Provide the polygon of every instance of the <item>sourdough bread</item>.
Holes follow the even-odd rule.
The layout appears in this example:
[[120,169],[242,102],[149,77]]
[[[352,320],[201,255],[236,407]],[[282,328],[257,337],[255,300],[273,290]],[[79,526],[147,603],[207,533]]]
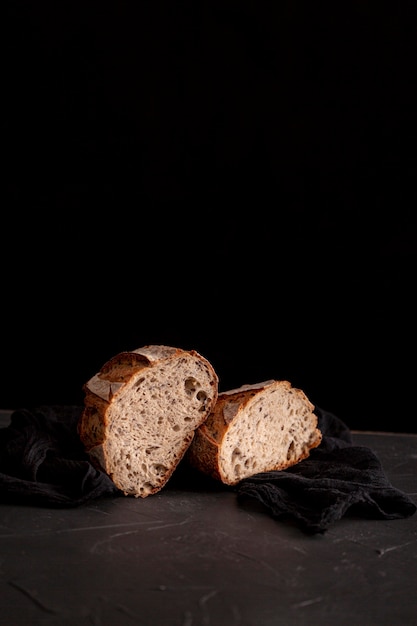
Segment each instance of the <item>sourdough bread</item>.
[[194,350],[189,351],[162,345],[148,345],[141,348],[118,354],[111,359],[83,386],[84,396],[84,408],[78,424],[78,434],[93,463],[108,474],[115,484],[124,494],[143,498],[160,490],[168,481],[192,441],[195,431],[205,420],[213,408],[218,396],[218,377],[210,362]]
[[252,385],[244,385],[240,388],[221,393],[211,413],[198,429],[186,455],[186,460],[192,467],[228,485],[234,485],[243,479],[260,472],[286,469],[309,456],[310,450],[320,444],[322,435],[317,426],[318,420],[314,412],[314,407],[303,391],[295,388],[287,381],[271,380]]

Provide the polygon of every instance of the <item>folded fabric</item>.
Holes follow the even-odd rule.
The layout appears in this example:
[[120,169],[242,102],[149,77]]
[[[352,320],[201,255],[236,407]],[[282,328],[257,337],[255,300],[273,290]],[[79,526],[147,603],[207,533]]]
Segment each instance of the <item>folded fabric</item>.
[[324,533],[330,525],[340,519],[348,512],[364,518],[385,519],[405,518],[414,514],[417,508],[413,501],[403,492],[393,487],[388,480],[380,462],[372,450],[366,447],[353,445],[350,431],[341,420],[332,414],[316,407],[315,411],[318,416],[318,425],[324,436],[319,447],[311,451],[309,458],[284,471],[273,471],[258,474],[243,480],[237,487],[238,500],[242,503],[251,498],[261,503],[272,516],[278,519],[290,519],[307,533]]
[[[322,533],[349,511],[361,517],[384,519],[404,518],[414,514],[417,507],[407,495],[390,484],[377,457],[369,448],[353,445],[350,431],[339,418],[316,407],[323,438],[319,447],[311,451],[310,457],[285,471],[265,472],[243,480],[231,490],[236,492],[239,503],[244,506],[248,501],[260,503],[265,511],[280,520],[291,520],[307,533]],[[83,408],[75,406],[42,406],[33,410],[25,409],[12,412],[10,424],[0,430],[0,497],[1,501],[53,507],[73,507],[101,497],[123,495],[106,474],[93,466],[81,443],[77,433],[77,423]],[[190,476],[183,468],[178,474],[183,483]]]
[[60,507],[73,507],[102,496],[120,493],[107,475],[93,467],[88,458],[78,437],[76,426],[82,409],[76,406],[42,406],[34,410],[23,409],[12,413],[10,425],[0,430],[0,498],[4,501]]

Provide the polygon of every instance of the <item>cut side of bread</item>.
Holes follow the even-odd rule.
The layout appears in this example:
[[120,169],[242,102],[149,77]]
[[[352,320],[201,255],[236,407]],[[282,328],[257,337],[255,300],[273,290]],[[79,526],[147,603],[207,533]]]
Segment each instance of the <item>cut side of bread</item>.
[[108,361],[84,386],[84,408],[78,424],[79,437],[94,464],[108,474],[115,484],[124,494],[143,498],[160,490],[167,482],[191,443],[196,430],[206,419],[214,407],[218,394],[218,377],[210,362],[193,349],[189,351],[169,346],[149,345],[134,350],[120,353]]
[[193,441],[186,454],[186,460],[194,468],[228,485],[235,485],[243,479],[258,473],[276,470],[283,470],[308,457],[311,449],[317,447],[321,443],[322,435],[317,426],[318,419],[314,412],[314,406],[302,390],[295,388],[287,381],[270,380],[261,383],[243,386],[237,389],[219,393],[215,407],[203,424],[198,428]]

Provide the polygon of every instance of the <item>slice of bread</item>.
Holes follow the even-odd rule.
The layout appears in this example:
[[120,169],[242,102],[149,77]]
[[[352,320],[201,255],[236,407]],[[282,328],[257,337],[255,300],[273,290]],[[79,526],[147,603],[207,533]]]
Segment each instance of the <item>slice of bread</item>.
[[218,394],[218,377],[211,364],[197,352],[161,345],[149,345],[130,351],[120,353],[104,364],[100,371],[84,385],[84,408],[78,424],[78,434],[93,463],[108,474],[115,484],[124,494],[143,498],[160,490],[167,482],[188,448],[194,436],[195,431],[205,420],[214,407]]
[[215,407],[207,419],[198,429],[185,457],[190,465],[203,473],[228,485],[234,485],[243,479],[261,472],[286,469],[309,456],[310,450],[320,444],[322,435],[317,426],[318,419],[314,412],[314,407],[302,390],[295,388],[287,381],[271,380],[252,385],[247,385],[219,394]]

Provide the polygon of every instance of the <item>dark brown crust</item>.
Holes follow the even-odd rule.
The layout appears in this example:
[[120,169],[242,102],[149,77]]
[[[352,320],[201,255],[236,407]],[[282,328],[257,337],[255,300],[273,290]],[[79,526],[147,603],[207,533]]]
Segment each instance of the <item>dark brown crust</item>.
[[222,476],[220,475],[218,463],[219,445],[215,440],[211,438],[204,424],[196,430],[192,444],[188,449],[186,453],[186,461],[193,467],[218,480],[222,480]]
[[84,404],[84,409],[77,426],[79,436],[86,450],[87,451],[96,446],[101,444],[104,440],[104,432],[106,424],[106,411],[109,403],[89,391],[87,386],[84,386],[85,395]]
[[98,374],[99,377],[110,382],[126,382],[131,377],[133,373],[150,365],[150,360],[146,357],[144,355],[133,352],[122,352],[105,363]]

